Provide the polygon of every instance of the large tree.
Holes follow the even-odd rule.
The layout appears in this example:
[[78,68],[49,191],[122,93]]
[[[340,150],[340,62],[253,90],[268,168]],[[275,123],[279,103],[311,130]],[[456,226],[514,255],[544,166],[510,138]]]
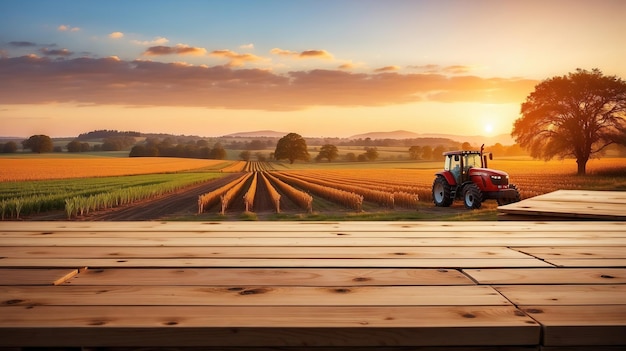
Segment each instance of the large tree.
[[528,149],[532,157],[546,159],[572,157],[576,158],[579,176],[585,174],[587,161],[595,154],[599,153],[612,143],[624,143],[626,127],[626,82],[615,76],[604,76],[598,68],[591,71],[579,69],[574,73],[551,78],[540,83],[521,106],[521,117],[515,121],[512,135],[521,146]]
[[29,139],[22,141],[23,148],[29,149],[33,152],[38,153],[52,152],[54,147],[52,140],[49,136],[45,135],[32,135]]
[[275,160],[288,159],[292,165],[296,159],[297,160],[307,161],[311,158],[307,150],[307,145],[305,139],[297,133],[289,133],[280,139],[277,144],[274,154]]

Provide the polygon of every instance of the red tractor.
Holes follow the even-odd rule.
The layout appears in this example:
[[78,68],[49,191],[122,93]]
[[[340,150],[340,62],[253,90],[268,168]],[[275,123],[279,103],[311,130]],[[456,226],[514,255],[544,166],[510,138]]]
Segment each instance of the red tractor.
[[432,188],[433,201],[437,207],[449,207],[455,199],[462,199],[466,208],[471,209],[477,209],[481,207],[482,202],[488,199],[496,199],[499,206],[520,201],[520,195],[516,186],[509,183],[509,175],[505,172],[487,168],[487,159],[492,159],[492,154],[483,152],[484,144],[479,151],[459,151],[445,152],[444,170],[437,173]]

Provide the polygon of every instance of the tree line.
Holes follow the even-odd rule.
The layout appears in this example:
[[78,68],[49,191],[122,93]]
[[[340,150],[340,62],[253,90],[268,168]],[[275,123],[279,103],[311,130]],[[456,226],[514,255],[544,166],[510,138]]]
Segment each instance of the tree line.
[[227,153],[223,146],[219,142],[214,144],[213,147],[209,147],[209,143],[205,140],[189,141],[185,143],[175,143],[169,137],[162,140],[154,139],[147,139],[144,143],[133,146],[128,157],[174,157],[189,158],[212,159],[226,159]]

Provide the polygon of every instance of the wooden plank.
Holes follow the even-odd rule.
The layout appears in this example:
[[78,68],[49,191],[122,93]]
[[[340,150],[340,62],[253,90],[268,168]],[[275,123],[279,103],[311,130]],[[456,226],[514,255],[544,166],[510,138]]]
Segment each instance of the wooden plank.
[[527,199],[514,203],[498,207],[499,212],[516,215],[541,216],[553,216],[569,218],[582,218],[612,220],[626,220],[626,192],[581,191],[574,191],[560,190],[551,193],[542,195]]
[[92,269],[84,271],[66,283],[73,285],[105,285],[109,286],[126,285],[170,285],[179,286],[190,285],[235,286],[243,284],[254,286],[385,286],[394,285],[398,286],[409,285],[472,285],[476,284],[457,270],[435,269],[289,269],[160,269]]
[[543,344],[547,346],[570,345],[626,345],[626,305],[593,305],[571,306],[548,306],[544,305],[530,306],[522,306],[523,310],[542,325],[543,333]]
[[78,274],[78,269],[50,269],[46,268],[38,269],[22,269],[0,268],[0,285],[57,285],[63,283],[77,274]]
[[[155,308],[144,306],[35,306],[27,308],[11,306],[1,308],[4,317],[0,320],[0,344],[8,346],[147,346],[202,346],[364,346],[379,347],[383,346],[458,345],[536,345],[539,341],[539,325],[523,313],[511,306],[499,307],[488,306],[380,307],[349,306],[337,307],[283,307],[167,306]],[[33,330],[37,330],[37,338],[32,337]]]
[[587,258],[594,259],[617,258],[626,258],[626,246],[619,246],[614,245],[610,246],[600,246],[578,247],[568,247],[564,246],[552,247],[512,247],[512,249],[518,250],[523,253],[543,259],[564,258]]
[[355,268],[359,267],[370,268],[446,268],[450,269],[463,268],[536,267],[554,267],[540,259],[529,258],[515,259],[488,259],[443,258],[437,259],[433,258],[417,259],[412,258],[402,259],[300,259],[293,258],[277,259],[256,259],[202,258],[143,259],[137,258],[95,259],[86,258],[74,259],[55,258],[51,259],[7,258],[0,260],[0,267],[80,267],[103,268],[142,268],[156,267],[171,268],[175,267],[198,268],[243,268],[247,267],[254,268],[310,268],[314,267],[325,268]]
[[[510,238],[520,238],[569,237],[573,236],[571,232],[567,231],[527,230],[509,230],[505,228],[485,230],[473,230],[469,228],[464,231],[369,231],[365,232],[351,231],[280,231],[276,232],[258,231],[192,231],[169,231],[165,232],[155,231],[64,231],[32,232],[0,231],[0,238],[26,238],[30,239],[49,238],[123,238],[127,237],[140,238],[194,238],[198,239],[209,238],[229,238],[233,239],[244,238],[325,238],[347,237],[352,238],[491,238],[499,238],[503,237]],[[600,234],[593,232],[576,232],[575,236],[580,238],[595,237],[617,237],[622,238],[626,237],[626,231],[622,230],[600,232]]]
[[162,305],[183,306],[187,305],[206,306],[210,305],[231,306],[303,306],[432,306],[437,305],[458,306],[481,305],[511,305],[508,301],[490,287],[473,285],[449,286],[401,286],[379,287],[370,286],[350,287],[272,287],[238,286],[226,287],[192,286],[82,286],[63,285],[50,287],[44,286],[0,286],[0,301],[11,301],[11,305],[31,306],[36,305],[84,305],[117,305],[121,306],[144,305],[158,306]]
[[504,247],[305,247],[301,246],[288,248],[267,246],[263,247],[217,247],[208,249],[204,247],[167,247],[163,246],[147,247],[112,247],[108,246],[74,247],[49,246],[45,247],[6,247],[0,246],[0,257],[11,258],[387,258],[391,259],[424,258],[530,258],[527,254]]
[[519,268],[505,268],[501,269],[466,269],[462,271],[480,284],[513,284],[517,285],[528,284],[626,284],[626,268],[586,268],[582,269],[572,268],[566,269],[544,268],[533,268],[529,269]]
[[626,304],[626,285],[511,285],[507,286],[495,285],[494,288],[516,305],[603,305]]
[[608,203],[620,205],[626,204],[626,192],[622,191],[601,191],[579,190],[558,190],[533,197],[532,199],[539,201],[570,201],[575,202],[598,203]]
[[545,261],[559,267],[626,267],[626,258],[622,259],[550,259]]
[[27,232],[40,231],[44,233],[58,231],[69,232],[73,231],[112,232],[139,232],[144,231],[155,232],[187,231],[198,232],[231,231],[280,232],[284,231],[293,232],[347,231],[362,232],[393,232],[438,231],[447,232],[458,231],[463,232],[468,230],[477,232],[499,230],[530,231],[534,230],[545,231],[559,231],[584,232],[592,230],[596,232],[626,230],[626,223],[621,221],[589,223],[585,222],[508,222],[480,221],[459,222],[441,221],[358,221],[336,222],[281,222],[265,222],[261,221],[243,222],[179,222],[152,221],[96,222],[70,221],[52,221],[16,222],[6,221],[0,223],[0,231],[21,232]]
[[212,247],[235,246],[283,246],[287,247],[298,246],[319,246],[323,247],[352,246],[377,246],[381,247],[416,246],[531,246],[626,246],[626,237],[577,237],[573,235],[569,237],[554,237],[530,238],[515,237],[511,238],[491,237],[479,237],[457,238],[448,237],[440,238],[358,238],[343,237],[323,238],[249,238],[245,237],[231,238],[187,238],[183,237],[155,238],[136,238],[132,237],[114,238],[56,238],[42,237],[35,240],[31,238],[3,238],[0,242],[0,246],[108,246],[197,246]]

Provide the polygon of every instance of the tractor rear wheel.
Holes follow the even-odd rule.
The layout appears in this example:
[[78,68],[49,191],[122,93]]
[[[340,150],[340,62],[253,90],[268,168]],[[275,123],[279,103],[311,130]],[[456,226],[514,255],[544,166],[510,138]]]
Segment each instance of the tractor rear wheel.
[[479,209],[482,204],[482,193],[476,184],[469,184],[464,188],[463,192],[463,196],[464,204],[467,209]]
[[451,193],[451,187],[447,181],[443,176],[438,175],[435,179],[433,183],[432,190],[432,195],[434,204],[438,207],[448,207],[452,204],[453,200]]

